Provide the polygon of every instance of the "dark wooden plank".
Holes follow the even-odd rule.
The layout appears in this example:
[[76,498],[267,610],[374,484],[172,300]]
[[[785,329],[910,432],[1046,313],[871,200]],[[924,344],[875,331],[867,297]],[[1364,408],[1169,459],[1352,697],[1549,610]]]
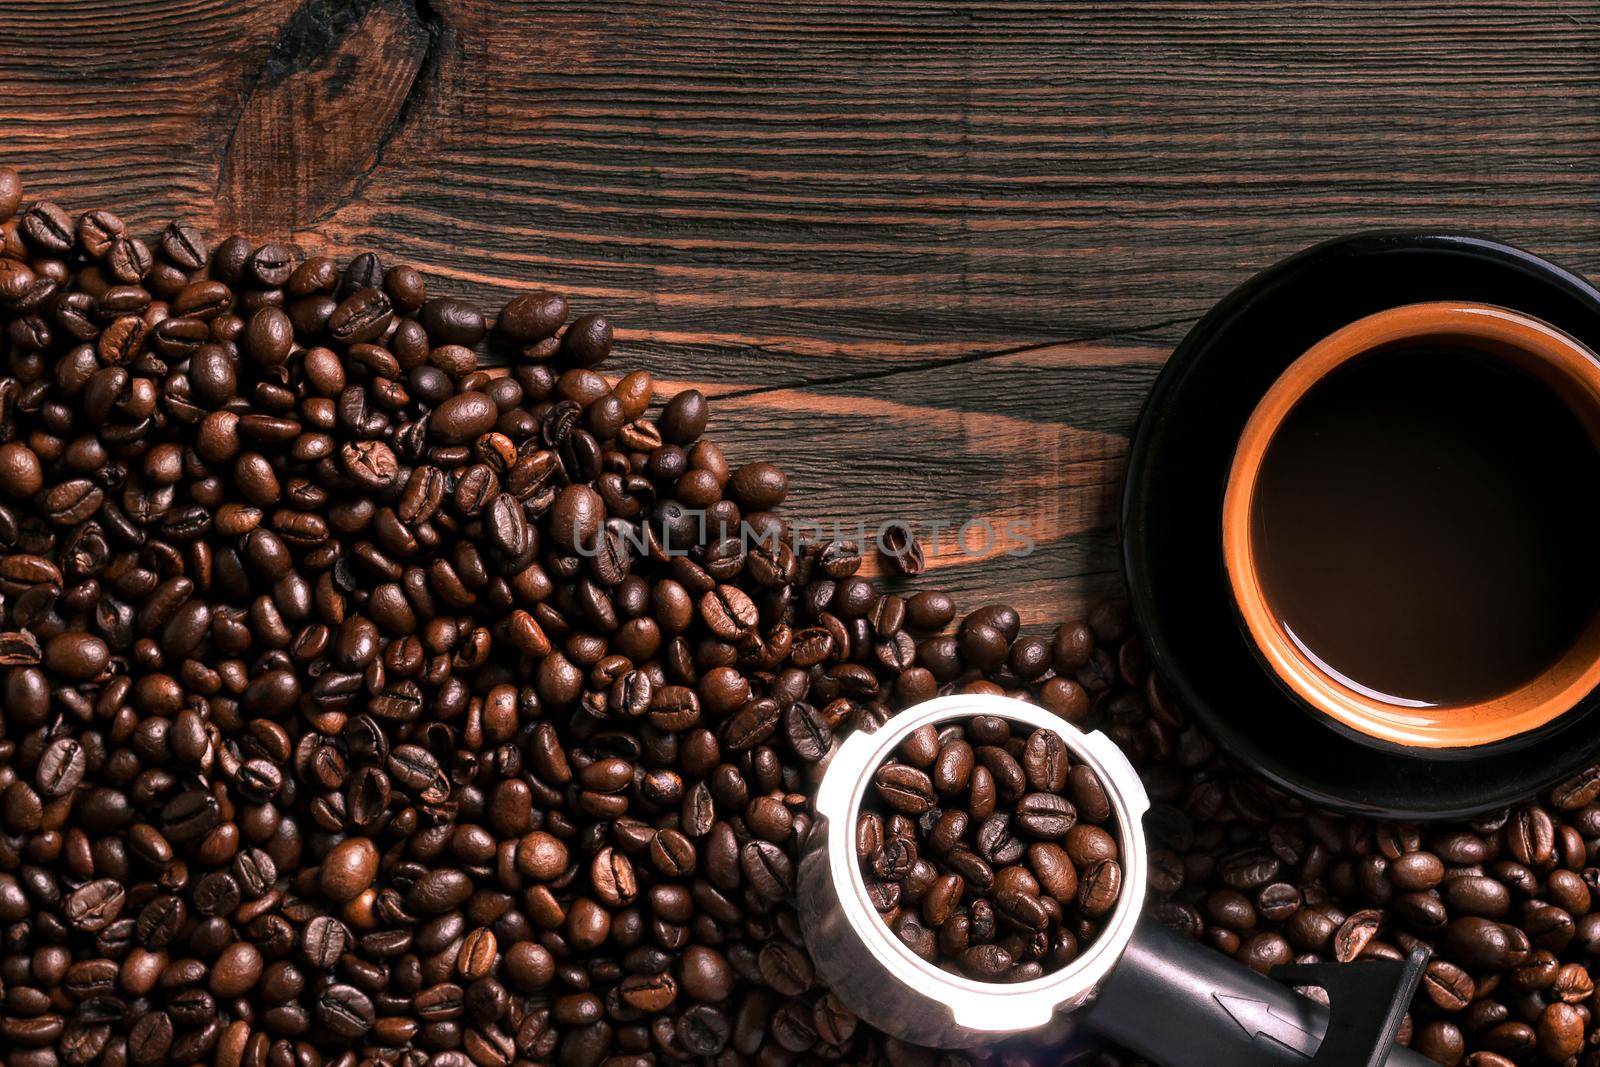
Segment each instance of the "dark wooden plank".
[[206,0],[159,6],[96,0],[5,5],[0,24],[9,59],[0,80],[0,140],[40,187],[154,223],[175,210],[332,250],[379,242],[467,287],[557,286],[616,314],[666,372],[736,375],[755,352],[779,381],[922,360],[930,355],[1095,337],[1156,323],[1163,341],[1249,271],[1317,238],[1371,225],[1453,226],[1497,232],[1583,267],[1595,265],[1597,27],[1557,4],[1356,5],[1168,2],[1129,9],[1046,4],[553,2],[515,4],[470,0],[234,5]]
[[359,195],[393,138],[408,120],[407,105],[418,85],[432,44],[428,28],[400,5],[379,4],[362,11],[362,5],[308,6],[296,13],[274,43],[260,77],[245,98],[224,143],[216,186],[217,228],[267,235],[276,230],[295,235],[321,222]]
[[796,480],[793,513],[857,520],[899,510],[921,520],[1043,514],[1050,534],[1033,557],[951,561],[935,570],[970,599],[1019,598],[1040,621],[1109,581],[1120,450],[1159,357],[1205,307],[1255,269],[1320,238],[1377,225],[1490,231],[1583,269],[1599,267],[1600,24],[1559,2],[1380,5],[1181,1],[1123,7],[1030,3],[836,2],[683,4],[661,0],[250,0],[75,0],[15,0],[0,7],[0,159],[24,169],[31,188],[77,208],[108,205],[145,230],[176,214],[342,256],[371,244],[423,266],[442,290],[495,302],[518,290],[554,286],[619,325],[618,366],[647,366],[665,381],[728,394],[715,424],[738,459],[785,453]]

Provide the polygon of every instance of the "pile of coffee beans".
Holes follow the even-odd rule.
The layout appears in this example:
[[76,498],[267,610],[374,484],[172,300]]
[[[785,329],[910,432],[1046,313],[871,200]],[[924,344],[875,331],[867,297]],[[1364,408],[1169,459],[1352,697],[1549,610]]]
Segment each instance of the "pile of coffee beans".
[[[1123,609],[1113,602],[1045,637],[1023,634],[1016,611],[990,604],[960,620],[948,595],[866,581],[857,545],[793,540],[779,512],[788,482],[771,462],[734,463],[706,436],[708,401],[692,389],[660,402],[648,373],[601,374],[615,340],[609,323],[547,292],[519,295],[491,319],[465,300],[431,294],[418,271],[365,252],[344,263],[175,223],[146,240],[113,214],[27,201],[17,173],[0,167],[0,1044],[7,1066],[351,1067],[366,1060],[441,1066],[856,1063],[902,1067],[1136,1061],[1039,1037],[955,1055],[918,1049],[873,1032],[815,980],[791,899],[817,768],[840,736],[943,692],[1009,693],[1108,734],[1132,756],[1150,792],[1155,917],[1248,964],[1392,956],[1421,940],[1438,951],[1406,1022],[1405,1039],[1442,1064],[1600,1066],[1593,969],[1600,946],[1600,769],[1522,807],[1452,827],[1385,824],[1309,811],[1223,759],[1150,677]],[[905,576],[923,569],[913,540],[889,562]]]
[[855,831],[855,845],[868,895],[896,937],[924,960],[980,980],[1017,982],[1036,979],[1071,962],[1095,938],[1121,896],[1122,872],[1112,808],[1099,776],[1085,763],[1073,763],[1066,742],[1053,730],[1016,731],[1006,718],[984,715],[939,726],[929,723],[910,733],[876,771]]
[[16,173],[0,169],[0,664],[5,712],[0,762],[0,1032],[11,1067],[186,1063],[294,1067],[368,1060],[456,1065],[880,1061],[892,1049],[815,981],[791,899],[816,769],[842,731],[879,726],[895,710],[961,684],[1019,690],[1066,712],[1090,706],[1069,670],[1092,662],[1092,641],[1061,650],[1024,638],[1012,610],[984,609],[947,637],[955,606],[942,593],[881,594],[862,575],[857,545],[793,541],[778,514],[787,478],[769,462],[735,465],[706,437],[707,399],[685,390],[657,408],[649,374],[601,375],[613,330],[550,292],[518,296],[491,321],[466,301],[430,295],[420,273],[365,252],[344,264],[233,236],[216,245],[182,222],[147,242],[106,210],[73,216],[52,201],[26,202]]

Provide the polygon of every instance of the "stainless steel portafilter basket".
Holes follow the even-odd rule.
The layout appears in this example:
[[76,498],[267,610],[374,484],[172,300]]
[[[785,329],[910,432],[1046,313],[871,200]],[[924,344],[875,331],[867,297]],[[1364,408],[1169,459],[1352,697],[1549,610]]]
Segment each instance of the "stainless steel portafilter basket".
[[[946,1048],[972,1047],[1026,1034],[1059,1040],[1081,1024],[1167,1067],[1285,1067],[1311,1064],[1315,1067],[1427,1067],[1430,1061],[1391,1044],[1423,962],[1368,964],[1344,968],[1360,972],[1366,1002],[1329,1020],[1328,1009],[1233,961],[1140,918],[1148,880],[1148,851],[1141,819],[1150,805],[1140,778],[1119,748],[1100,732],[1084,732],[1044,709],[1004,696],[973,694],[937,698],[898,714],[875,732],[851,734],[833,753],[815,799],[817,818],[801,854],[799,909],[805,939],[822,981],[855,1013],[880,1030],[914,1044]],[[1072,963],[1034,981],[989,983],[949,973],[921,959],[893,935],[870,902],[855,851],[854,830],[864,796],[878,767],[907,736],[926,724],[942,724],[986,715],[1056,732],[1075,760],[1092,768],[1103,783],[1115,816],[1124,880],[1121,896],[1100,934]],[[1306,973],[1299,984],[1334,986],[1333,980]]]
[[[958,695],[928,701],[896,716],[874,733],[854,733],[834,752],[815,801],[819,819],[801,861],[800,910],[807,943],[818,969],[835,993],[863,1018],[885,1032],[916,1043],[941,1047],[965,1047],[1045,1025],[1057,1011],[1076,1009],[1089,1000],[1130,941],[1146,889],[1147,853],[1141,818],[1150,806],[1141,782],[1123,753],[1102,733],[1085,734],[1048,711],[1013,699],[989,695]],[[864,796],[879,765],[910,734],[926,724],[954,722],[988,714],[1059,733],[1074,758],[1091,766],[1103,782],[1114,809],[1125,878],[1121,896],[1100,936],[1071,964],[1039,979],[1015,984],[984,982],[946,972],[922,959],[889,932],[868,896],[855,851],[854,830]]]

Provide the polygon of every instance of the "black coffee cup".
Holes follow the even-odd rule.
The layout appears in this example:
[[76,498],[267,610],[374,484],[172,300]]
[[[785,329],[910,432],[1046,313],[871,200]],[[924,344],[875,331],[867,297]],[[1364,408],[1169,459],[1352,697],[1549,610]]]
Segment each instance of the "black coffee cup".
[[1227,296],[1192,329],[1162,370],[1148,398],[1133,440],[1124,497],[1122,537],[1131,605],[1160,684],[1159,700],[1204,725],[1223,748],[1282,787],[1336,810],[1406,818],[1458,817],[1513,803],[1587,769],[1600,753],[1600,701],[1583,668],[1568,677],[1559,698],[1530,714],[1469,737],[1434,736],[1429,745],[1335,716],[1287,686],[1241,613],[1224,542],[1224,504],[1241,438],[1264,399],[1297,360],[1353,323],[1409,305],[1436,303],[1488,305],[1547,327],[1587,352],[1600,351],[1600,294],[1584,279],[1525,251],[1479,237],[1378,232],[1327,242],[1270,268]]

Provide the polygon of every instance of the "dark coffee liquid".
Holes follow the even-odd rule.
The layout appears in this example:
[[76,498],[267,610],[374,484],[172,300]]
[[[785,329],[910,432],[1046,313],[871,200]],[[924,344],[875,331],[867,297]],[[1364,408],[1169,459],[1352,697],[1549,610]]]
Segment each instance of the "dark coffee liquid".
[[1503,694],[1539,675],[1567,650],[1600,601],[1600,454],[1579,420],[1546,385],[1485,353],[1436,347],[1384,352],[1342,369],[1317,385],[1290,413],[1268,448],[1259,476],[1253,523],[1253,546],[1267,602],[1296,642],[1328,671],[1371,696],[1399,705],[1428,706],[1476,702]]

